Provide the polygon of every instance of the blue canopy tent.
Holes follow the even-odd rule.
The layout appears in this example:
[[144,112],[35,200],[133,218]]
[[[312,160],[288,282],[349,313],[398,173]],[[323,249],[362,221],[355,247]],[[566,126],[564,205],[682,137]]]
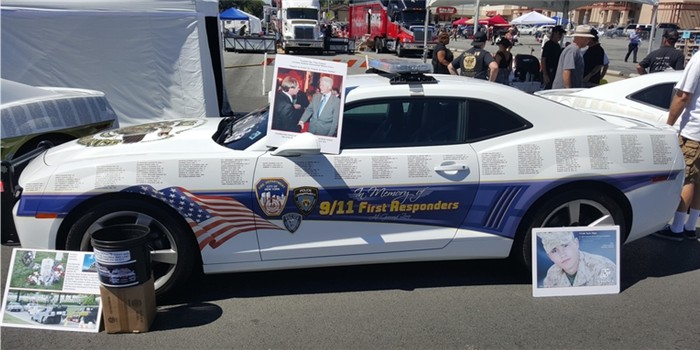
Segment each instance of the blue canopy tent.
[[569,23],[569,19],[567,18],[561,18],[557,16],[554,16],[551,18],[555,20],[557,24],[565,25]]
[[249,20],[249,17],[245,14],[239,10],[235,8],[229,8],[229,9],[220,13],[219,16],[221,20]]

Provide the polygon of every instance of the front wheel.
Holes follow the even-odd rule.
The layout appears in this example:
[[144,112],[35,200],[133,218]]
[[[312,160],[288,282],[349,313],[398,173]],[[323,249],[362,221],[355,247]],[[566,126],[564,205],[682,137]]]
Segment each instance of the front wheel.
[[196,266],[202,266],[197,258],[196,243],[193,234],[182,219],[158,204],[144,200],[117,199],[102,203],[88,209],[82,216],[70,229],[66,241],[66,248],[70,250],[92,251],[91,234],[99,229],[109,226],[124,224],[136,224],[149,227],[148,245],[151,249],[152,268],[155,281],[156,295],[163,295],[180,285],[188,279]]
[[615,200],[599,191],[595,190],[572,189],[552,195],[539,205],[530,210],[515,240],[511,256],[519,260],[531,271],[532,265],[532,229],[543,227],[563,227],[586,226],[608,216],[612,219],[614,225],[620,226],[620,233],[626,232],[627,224],[621,207]]

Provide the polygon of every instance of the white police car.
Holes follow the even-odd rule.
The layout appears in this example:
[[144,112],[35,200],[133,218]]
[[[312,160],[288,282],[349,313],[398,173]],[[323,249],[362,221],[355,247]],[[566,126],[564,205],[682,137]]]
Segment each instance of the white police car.
[[500,84],[453,76],[422,74],[430,65],[399,65],[412,73],[390,71],[397,65],[375,62],[389,72],[348,76],[345,83],[345,101],[339,154],[321,154],[318,136],[301,132],[277,148],[267,147],[267,108],[238,119],[202,119],[159,122],[102,133],[50,149],[29,164],[19,180],[24,192],[13,211],[23,247],[90,250],[90,232],[112,224],[136,223],[149,227],[157,290],[160,294],[186,281],[194,268],[212,273],[406,261],[517,257],[530,263],[530,234],[532,227],[584,225],[600,222],[619,224],[623,242],[639,239],[663,227],[675,210],[683,179],[684,165],[674,131],[633,120],[587,114]]

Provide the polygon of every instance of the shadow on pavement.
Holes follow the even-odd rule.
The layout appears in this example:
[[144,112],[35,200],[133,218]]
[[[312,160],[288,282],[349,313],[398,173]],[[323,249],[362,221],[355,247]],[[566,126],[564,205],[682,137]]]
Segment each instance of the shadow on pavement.
[[[408,263],[334,267],[292,270],[224,274],[195,277],[188,287],[167,299],[158,301],[158,305],[213,301],[234,298],[244,298],[268,296],[386,290],[403,290],[408,291],[425,288],[464,286],[531,284],[531,273],[510,259],[476,260]],[[674,242],[656,238],[650,236],[625,245],[621,253],[621,292],[648,278],[670,276],[700,269],[700,242],[694,241]]]

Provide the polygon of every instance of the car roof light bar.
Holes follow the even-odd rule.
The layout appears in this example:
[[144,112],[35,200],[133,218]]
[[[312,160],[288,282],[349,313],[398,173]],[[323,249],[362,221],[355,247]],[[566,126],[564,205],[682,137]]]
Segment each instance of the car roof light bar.
[[427,63],[422,63],[409,60],[399,59],[370,59],[368,63],[369,68],[368,72],[372,73],[373,72],[386,77],[390,78],[390,84],[426,83],[437,83],[434,77],[424,75],[424,73],[432,73],[432,65]]

